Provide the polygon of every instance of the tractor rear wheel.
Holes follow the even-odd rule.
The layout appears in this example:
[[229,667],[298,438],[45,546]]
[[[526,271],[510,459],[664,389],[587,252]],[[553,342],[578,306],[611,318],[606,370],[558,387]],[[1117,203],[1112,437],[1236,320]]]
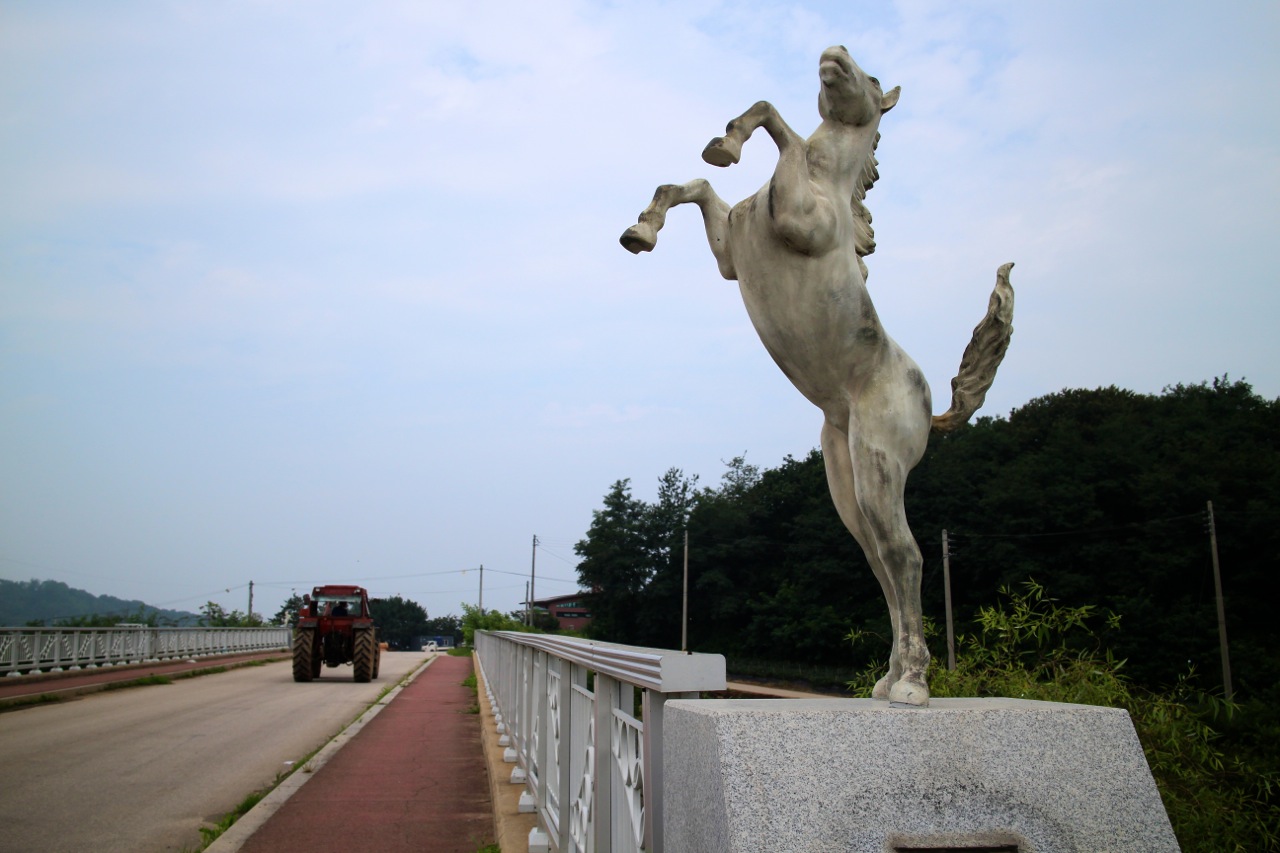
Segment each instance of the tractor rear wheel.
[[353,658],[354,682],[367,683],[372,679],[376,663],[377,651],[373,629],[361,629],[353,631]]
[[293,677],[296,682],[311,682],[315,674],[315,665],[318,661],[315,656],[314,641],[314,629],[305,629],[299,628],[294,631],[292,654],[293,658]]

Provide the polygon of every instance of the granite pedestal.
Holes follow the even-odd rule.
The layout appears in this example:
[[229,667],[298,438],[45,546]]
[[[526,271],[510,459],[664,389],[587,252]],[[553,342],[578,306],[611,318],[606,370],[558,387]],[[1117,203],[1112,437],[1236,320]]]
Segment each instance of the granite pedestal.
[[875,700],[803,699],[795,700],[673,700],[666,704],[663,739],[665,846],[667,853],[760,853],[764,851],[888,853],[895,851],[990,851],[1028,853],[1127,851],[1150,853],[1179,849],[1129,716],[1121,709],[1008,699],[934,699],[928,708],[897,707]]

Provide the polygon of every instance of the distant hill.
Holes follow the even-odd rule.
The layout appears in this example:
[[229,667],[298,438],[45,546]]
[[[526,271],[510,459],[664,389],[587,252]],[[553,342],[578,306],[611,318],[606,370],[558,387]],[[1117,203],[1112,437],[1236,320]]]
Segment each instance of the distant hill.
[[0,627],[21,627],[35,621],[52,626],[64,620],[93,616],[106,617],[149,617],[154,614],[157,625],[195,625],[200,616],[193,613],[152,607],[139,600],[125,600],[105,595],[97,596],[83,590],[71,588],[63,582],[34,580],[22,582],[0,579]]

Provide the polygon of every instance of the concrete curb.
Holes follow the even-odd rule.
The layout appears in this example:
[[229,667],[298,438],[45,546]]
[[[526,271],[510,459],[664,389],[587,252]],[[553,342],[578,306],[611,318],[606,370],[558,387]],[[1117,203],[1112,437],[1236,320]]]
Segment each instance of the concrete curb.
[[204,849],[205,853],[236,853],[291,797],[379,713],[436,660],[438,655],[433,655],[403,678],[393,689],[359,715],[324,746],[301,767],[297,768],[274,788],[257,804],[230,827],[217,839]]
[[529,832],[540,825],[536,813],[521,813],[518,808],[520,796],[527,788],[524,784],[512,784],[509,780],[513,769],[519,765],[505,763],[503,759],[504,748],[498,745],[499,736],[495,730],[494,711],[489,702],[483,675],[477,657],[473,654],[474,671],[476,675],[478,700],[481,713],[481,734],[494,814],[495,837],[502,853],[526,853],[529,849]]
[[[54,701],[60,701],[107,690],[128,688],[133,682],[155,675],[178,679],[222,672],[253,665],[276,662],[289,659],[287,653],[274,651],[251,657],[238,654],[214,656],[193,660],[143,663],[116,666],[107,670],[54,673],[37,676],[26,676],[12,684],[0,683],[0,688],[20,688],[43,684],[51,685],[48,689],[42,687],[25,692],[0,695],[0,710],[14,709]],[[91,677],[103,679],[89,683],[60,688],[51,687],[61,682],[70,681],[78,677]]]

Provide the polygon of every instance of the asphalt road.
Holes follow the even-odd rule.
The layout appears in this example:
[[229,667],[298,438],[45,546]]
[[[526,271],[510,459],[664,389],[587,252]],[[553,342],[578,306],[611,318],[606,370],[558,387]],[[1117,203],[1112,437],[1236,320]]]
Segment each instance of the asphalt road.
[[317,682],[293,683],[290,664],[285,661],[155,685],[95,694],[62,704],[32,707],[0,714],[0,852],[35,853],[91,850],[131,852],[199,849],[201,824],[216,821],[250,793],[271,783],[294,762],[323,745],[389,686],[427,658],[418,652],[383,652],[379,679],[365,685],[352,682],[350,668],[326,669]]

